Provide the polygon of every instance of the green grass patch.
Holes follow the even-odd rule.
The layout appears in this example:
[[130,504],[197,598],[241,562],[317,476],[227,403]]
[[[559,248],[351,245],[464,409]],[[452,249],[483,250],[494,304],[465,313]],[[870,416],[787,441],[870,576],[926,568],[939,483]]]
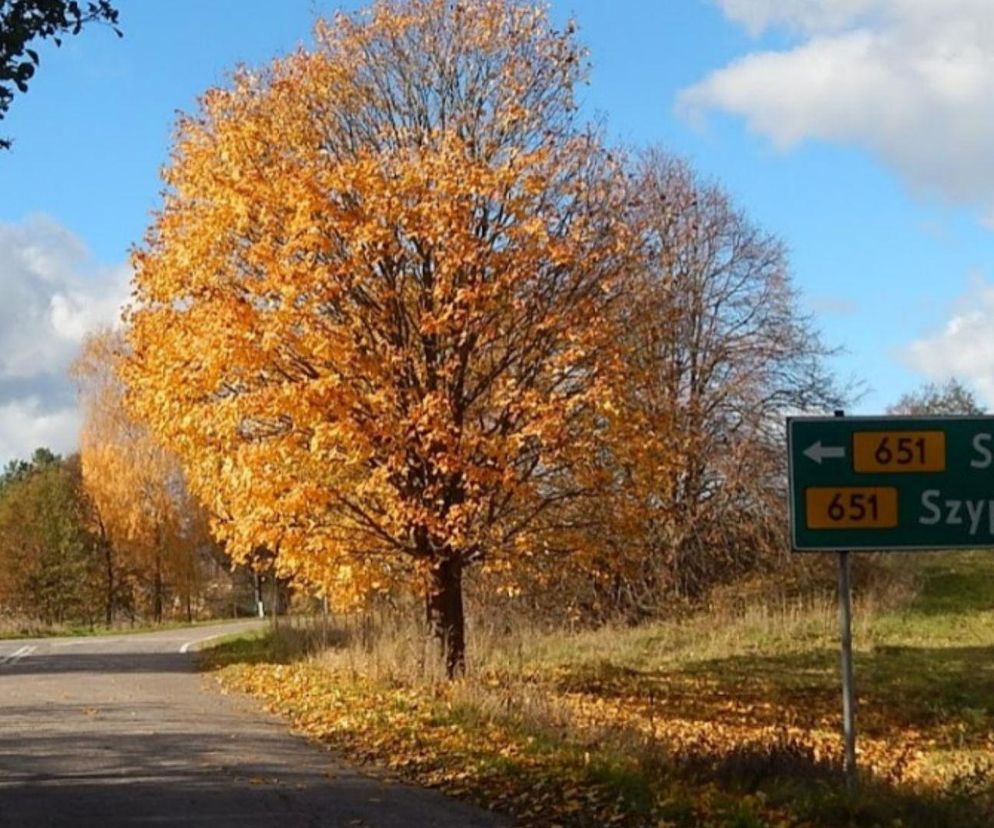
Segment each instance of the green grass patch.
[[262,629],[234,633],[212,640],[196,652],[196,658],[201,670],[216,670],[232,664],[249,664],[272,663],[277,661],[271,630]]

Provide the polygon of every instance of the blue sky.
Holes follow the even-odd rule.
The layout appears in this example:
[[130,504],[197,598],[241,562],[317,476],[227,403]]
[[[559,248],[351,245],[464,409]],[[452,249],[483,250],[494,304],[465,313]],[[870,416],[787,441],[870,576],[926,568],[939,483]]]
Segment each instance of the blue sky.
[[[897,0],[604,0],[554,0],[554,18],[575,17],[594,64],[590,84],[582,93],[588,114],[603,118],[612,139],[630,145],[655,143],[690,158],[702,175],[720,180],[752,219],[787,242],[796,286],[827,342],[847,349],[835,365],[841,374],[864,379],[870,390],[858,410],[875,413],[925,379],[958,374],[994,406],[994,287],[994,166],[991,92],[976,77],[990,78],[994,60],[994,17],[990,0],[946,0],[941,26],[917,5]],[[0,462],[43,441],[65,451],[75,442],[75,411],[62,372],[85,328],[112,316],[126,292],[128,248],[139,241],[159,198],[158,170],[167,158],[175,111],[193,109],[196,97],[241,61],[254,66],[309,41],[313,14],[358,5],[301,0],[169,0],[118,0],[124,39],[96,28],[42,51],[42,66],[28,94],[17,97],[0,133],[15,140],[14,151],[0,154],[0,297],[0,423]]]

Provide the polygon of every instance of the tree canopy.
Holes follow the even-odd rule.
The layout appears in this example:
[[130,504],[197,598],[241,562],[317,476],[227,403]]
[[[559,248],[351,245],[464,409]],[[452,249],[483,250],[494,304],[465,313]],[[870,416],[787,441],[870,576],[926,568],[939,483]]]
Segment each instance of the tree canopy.
[[914,391],[905,394],[895,403],[887,408],[887,414],[925,416],[966,415],[983,415],[985,410],[972,391],[955,378],[951,378],[943,384],[929,382]]

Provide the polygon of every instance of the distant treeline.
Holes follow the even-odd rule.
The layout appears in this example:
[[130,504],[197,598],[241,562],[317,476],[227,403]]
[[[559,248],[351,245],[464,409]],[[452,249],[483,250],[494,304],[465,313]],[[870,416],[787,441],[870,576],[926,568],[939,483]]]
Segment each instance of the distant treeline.
[[92,501],[85,490],[79,455],[61,457],[42,447],[28,460],[10,461],[0,475],[0,615],[55,625],[70,625],[152,620],[166,617],[190,620],[253,610],[252,578],[245,571],[233,576],[222,553],[207,537],[164,539],[158,554],[143,555],[133,546],[114,546]]

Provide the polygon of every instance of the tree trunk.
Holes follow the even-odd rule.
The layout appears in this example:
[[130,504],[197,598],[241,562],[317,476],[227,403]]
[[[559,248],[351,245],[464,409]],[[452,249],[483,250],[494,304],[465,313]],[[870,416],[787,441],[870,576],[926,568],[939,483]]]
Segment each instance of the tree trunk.
[[465,622],[462,591],[462,562],[457,558],[445,558],[432,568],[430,589],[427,598],[427,611],[429,628],[439,647],[448,678],[452,679],[465,672]]
[[155,623],[160,624],[163,619],[163,588],[162,565],[161,552],[157,550],[155,557],[155,566],[153,592],[153,611]]
[[253,572],[254,580],[254,592],[256,613],[259,618],[265,618],[263,592],[261,582],[261,577],[257,570]]
[[115,584],[113,562],[113,552],[112,547],[108,539],[105,536],[102,541],[104,547],[105,559],[106,583],[106,595],[105,622],[108,627],[112,625],[113,621],[113,611]]
[[274,566],[271,576],[270,592],[271,598],[271,613],[272,627],[274,631],[278,631],[279,600],[278,579],[276,575]]

